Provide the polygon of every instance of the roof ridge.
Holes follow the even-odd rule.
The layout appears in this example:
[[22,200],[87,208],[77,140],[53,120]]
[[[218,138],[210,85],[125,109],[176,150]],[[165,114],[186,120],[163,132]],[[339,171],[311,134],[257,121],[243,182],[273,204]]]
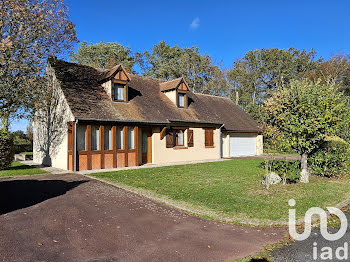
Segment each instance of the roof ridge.
[[201,93],[193,92],[194,94],[199,95],[208,96],[217,98],[221,98],[226,99],[233,102],[230,98],[222,96],[216,95],[205,94]]

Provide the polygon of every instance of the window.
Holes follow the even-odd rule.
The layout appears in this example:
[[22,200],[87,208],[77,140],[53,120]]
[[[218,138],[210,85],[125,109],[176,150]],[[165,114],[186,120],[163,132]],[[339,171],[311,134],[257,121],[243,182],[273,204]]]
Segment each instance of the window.
[[100,142],[99,135],[100,133],[99,126],[92,126],[91,129],[91,150],[100,150],[100,144],[99,146]]
[[121,149],[120,150],[124,149],[124,142],[123,144],[124,138],[123,127],[117,127],[116,136],[118,137],[116,138],[117,144],[117,149]]
[[135,148],[134,137],[134,127],[128,127],[128,136],[127,134],[128,140],[128,149],[133,149]]
[[184,132],[181,130],[177,130],[176,133],[176,146],[184,146]]
[[205,129],[205,147],[214,147],[213,132],[215,131],[212,129]]
[[185,94],[183,93],[179,93],[178,96],[178,107],[185,107]]
[[104,129],[104,150],[112,150],[112,131],[110,126],[105,126]]
[[147,153],[148,151],[148,137],[146,133],[144,131],[142,134],[142,153]]
[[124,96],[125,85],[116,83],[114,83],[114,100],[121,101],[125,101]]
[[77,130],[77,151],[85,151],[86,149],[86,126],[84,126],[78,125]]
[[166,139],[166,147],[168,148],[172,148],[175,146],[184,146],[184,131],[182,130],[167,130]]

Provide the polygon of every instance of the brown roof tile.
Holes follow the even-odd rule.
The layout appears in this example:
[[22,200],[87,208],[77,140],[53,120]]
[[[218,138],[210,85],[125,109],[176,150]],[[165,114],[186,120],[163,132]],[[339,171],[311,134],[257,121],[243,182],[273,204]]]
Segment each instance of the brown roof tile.
[[158,80],[137,75],[129,74],[130,81],[128,83],[129,100],[128,103],[118,102],[113,102],[101,85],[101,80],[110,77],[112,73],[101,72],[94,68],[70,63],[60,60],[50,60],[50,63],[55,72],[57,78],[60,82],[62,89],[73,114],[76,118],[83,119],[148,122],[157,123],[167,123],[170,121],[201,122],[223,124],[226,130],[239,131],[251,131],[258,132],[259,130],[257,123],[230,100],[226,98],[206,95],[188,92],[188,98],[189,104],[188,108],[177,108],[162,91],[162,85],[173,86],[182,79],[177,79],[165,83]]

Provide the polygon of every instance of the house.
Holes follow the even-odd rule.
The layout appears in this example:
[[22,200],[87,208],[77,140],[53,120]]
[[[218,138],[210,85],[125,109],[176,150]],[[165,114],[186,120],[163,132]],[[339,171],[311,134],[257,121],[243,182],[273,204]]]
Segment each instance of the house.
[[182,77],[167,82],[128,73],[120,64],[108,70],[103,70],[67,62],[50,57],[46,68],[47,86],[51,99],[47,110],[38,111],[34,123],[34,162],[69,170],[86,170],[134,166],[150,163],[157,164],[161,163],[218,159],[225,157],[260,155],[263,151],[263,141],[257,123],[230,100],[226,98],[195,93]]

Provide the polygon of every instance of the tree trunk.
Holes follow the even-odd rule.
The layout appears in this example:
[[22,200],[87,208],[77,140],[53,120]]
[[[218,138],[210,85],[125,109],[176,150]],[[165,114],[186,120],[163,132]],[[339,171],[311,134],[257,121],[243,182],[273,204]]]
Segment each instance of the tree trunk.
[[308,154],[307,153],[303,153],[301,156],[301,173],[300,182],[304,183],[308,183],[309,181],[309,174],[307,162],[308,158]]

